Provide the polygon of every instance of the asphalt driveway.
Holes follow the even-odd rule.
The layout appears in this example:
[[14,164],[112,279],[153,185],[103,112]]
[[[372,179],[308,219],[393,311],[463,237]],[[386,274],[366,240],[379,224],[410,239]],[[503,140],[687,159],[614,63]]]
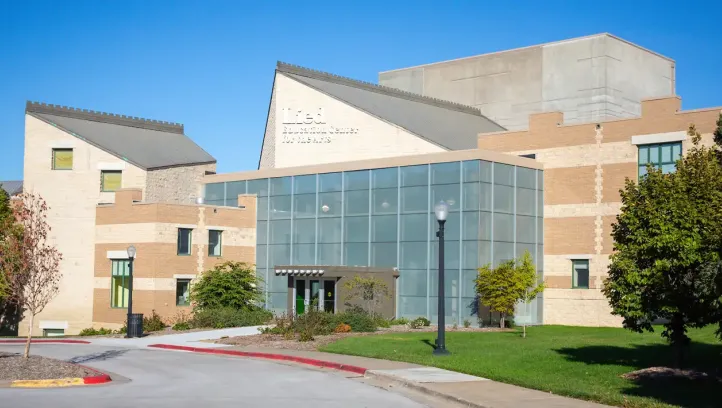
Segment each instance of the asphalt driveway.
[[[262,361],[214,355],[87,345],[33,344],[31,352],[39,355],[73,361],[126,378],[106,385],[51,389],[0,389],[0,405],[17,408],[50,406],[57,407],[143,407],[204,408],[237,406],[248,407],[318,407],[390,407],[399,408],[424,406],[403,396],[331,373]],[[0,351],[22,352],[22,345],[0,345]]]

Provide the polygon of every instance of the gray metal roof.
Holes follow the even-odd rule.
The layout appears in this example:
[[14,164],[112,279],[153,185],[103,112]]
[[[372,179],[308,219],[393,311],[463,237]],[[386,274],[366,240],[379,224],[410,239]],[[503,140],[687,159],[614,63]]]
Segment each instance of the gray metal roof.
[[26,113],[61,129],[107,152],[146,170],[169,167],[210,163],[216,163],[215,159],[183,133],[183,125],[179,124],[57,106],[28,102],[26,108]]
[[450,150],[461,150],[477,148],[477,134],[506,130],[501,126],[482,115],[479,109],[456,103],[419,95],[387,87],[351,79],[279,62],[276,70],[286,76],[375,116],[405,129],[435,144]]
[[14,181],[0,181],[0,186],[11,197],[15,195],[23,193],[23,180],[16,180]]

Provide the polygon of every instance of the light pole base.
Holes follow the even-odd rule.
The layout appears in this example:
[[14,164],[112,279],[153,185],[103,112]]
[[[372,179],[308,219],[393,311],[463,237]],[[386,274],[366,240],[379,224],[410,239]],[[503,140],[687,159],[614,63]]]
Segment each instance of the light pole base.
[[440,348],[438,347],[433,350],[433,355],[437,356],[441,356],[450,355],[451,353],[445,348]]

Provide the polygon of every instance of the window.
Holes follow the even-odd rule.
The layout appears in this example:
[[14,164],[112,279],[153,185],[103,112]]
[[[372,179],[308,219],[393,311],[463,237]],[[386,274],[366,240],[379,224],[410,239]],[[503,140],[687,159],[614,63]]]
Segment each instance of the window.
[[190,293],[190,285],[191,279],[177,279],[176,284],[176,306],[186,306],[190,305],[189,295]]
[[72,170],[73,166],[73,149],[52,149],[52,170]]
[[111,171],[105,170],[101,172],[101,192],[112,192],[117,190],[121,188],[122,180],[122,171]]
[[186,228],[178,228],[177,253],[179,255],[191,255],[191,239],[192,229]]
[[572,288],[580,288],[589,289],[589,260],[584,259],[582,260],[572,260],[573,270]]
[[640,145],[638,149],[638,174],[640,178],[646,174],[646,165],[651,164],[656,168],[661,169],[663,173],[669,173],[674,171],[676,167],[676,161],[681,158],[682,142],[677,142],[657,144]]
[[222,231],[216,230],[209,230],[209,240],[208,247],[209,245],[208,254],[210,256],[217,256],[215,257],[221,256],[222,235]]
[[111,307],[116,308],[127,308],[128,304],[129,288],[129,260],[111,260],[112,269],[111,280]]
[[55,337],[64,336],[64,329],[43,329],[43,337]]

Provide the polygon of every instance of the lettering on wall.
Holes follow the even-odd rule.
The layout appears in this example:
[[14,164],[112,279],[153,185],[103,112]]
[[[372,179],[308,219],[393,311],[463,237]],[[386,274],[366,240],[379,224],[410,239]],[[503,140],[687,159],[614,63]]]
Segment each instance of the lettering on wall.
[[352,127],[341,127],[327,124],[323,107],[316,110],[309,110],[290,108],[282,108],[282,132],[281,143],[292,144],[320,144],[331,143],[336,135],[349,135],[358,134],[358,128]]

